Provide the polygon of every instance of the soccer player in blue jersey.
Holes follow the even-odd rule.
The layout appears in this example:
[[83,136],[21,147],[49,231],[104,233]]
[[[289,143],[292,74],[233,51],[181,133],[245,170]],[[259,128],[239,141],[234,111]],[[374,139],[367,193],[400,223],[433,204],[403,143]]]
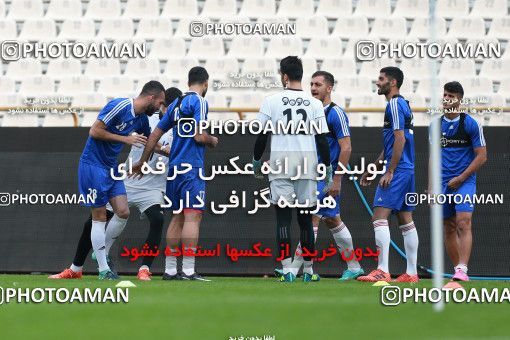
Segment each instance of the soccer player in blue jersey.
[[144,85],[139,96],[135,98],[117,98],[110,101],[101,111],[90,129],[89,136],[79,162],[78,173],[78,183],[80,194],[85,196],[89,195],[94,198],[93,202],[88,202],[84,205],[91,207],[92,218],[91,243],[97,258],[99,268],[99,279],[113,280],[119,277],[112,272],[107,262],[105,247],[105,229],[107,217],[106,204],[110,203],[113,209],[114,215],[110,223],[125,224],[129,215],[129,211],[125,188],[122,180],[115,180],[110,173],[112,168],[117,172],[117,158],[124,145],[145,144],[150,133],[150,128],[147,115],[156,112],[164,102],[165,96],[163,85],[156,81],[151,81]]
[[[390,214],[395,213],[403,236],[407,261],[407,272],[397,277],[396,282],[418,282],[417,267],[418,235],[412,217],[413,206],[407,205],[405,201],[406,193],[415,193],[414,158],[413,114],[408,102],[400,95],[399,90],[403,82],[404,76],[403,72],[397,67],[385,67],[380,70],[378,79],[376,83],[379,95],[384,95],[388,102],[385,112],[383,131],[383,138],[384,148],[375,163],[379,168],[383,166],[382,161],[386,161],[386,171],[380,179],[374,198],[374,213],[372,219],[375,235],[376,245],[380,253],[378,257],[378,267],[367,275],[358,277],[359,281],[373,282],[378,281],[391,281],[388,265],[390,241],[390,234],[388,220]],[[366,171],[362,176],[360,182],[364,187],[372,183],[367,178],[370,174]]]
[[[175,126],[173,130],[173,140],[169,160],[169,176],[175,176],[174,169],[181,170],[188,164],[192,167],[191,171],[176,175],[175,179],[167,182],[166,195],[172,203],[172,210],[177,210],[182,203],[182,212],[174,214],[167,231],[167,246],[173,249],[181,244],[186,248],[194,252],[198,243],[199,229],[205,205],[205,181],[199,177],[200,169],[204,170],[204,159],[205,147],[215,147],[218,143],[218,138],[197,130],[201,121],[207,121],[208,105],[204,97],[207,91],[209,76],[205,68],[197,66],[190,70],[188,76],[189,91],[174,101],[168,108],[167,112],[149,138],[139,162],[133,165],[133,174],[141,175],[141,165],[148,160],[157,142],[166,131]],[[166,256],[164,280],[193,280],[208,281],[195,272],[195,255],[184,255],[182,263],[182,273],[177,271],[177,256]],[[191,123],[194,127],[194,133],[190,133],[188,129]]]
[[[340,162],[347,168],[351,152],[351,144],[348,118],[346,114],[339,106],[332,102],[331,95],[335,83],[334,76],[330,73],[322,70],[314,73],[311,80],[311,92],[312,96],[320,100],[323,104],[329,131],[327,138],[330,149],[330,159],[332,167],[336,171],[339,167]],[[315,241],[320,222],[323,221],[329,229],[338,247],[339,253],[344,252],[348,256],[353,249],[352,237],[347,227],[340,217],[340,198],[342,175],[336,173],[333,177],[333,184],[328,193],[323,192],[325,184],[324,180],[319,181],[317,190],[319,193],[318,197],[319,201],[323,201],[326,196],[329,195],[335,198],[336,204],[335,208],[321,208],[316,215],[313,215],[312,219]],[[344,271],[342,276],[339,280],[343,281],[355,279],[364,274],[357,260],[354,258],[347,262],[348,269]],[[301,245],[298,244],[291,267],[293,272],[296,276],[303,263],[303,258],[301,254]],[[311,281],[317,281],[321,278],[316,274],[314,274]],[[274,273],[279,276],[283,273],[277,268]],[[322,161],[319,152],[318,154],[319,163]]]
[[468,281],[468,264],[472,247],[472,234],[471,229],[474,206],[471,199],[476,192],[476,173],[487,160],[486,145],[482,127],[475,119],[459,110],[460,102],[464,94],[463,86],[458,82],[454,81],[444,84],[443,102],[444,114],[441,118],[442,174],[442,194],[461,195],[464,199],[458,205],[453,202],[443,204],[443,214],[445,234],[445,244],[448,255],[455,266],[453,280]]

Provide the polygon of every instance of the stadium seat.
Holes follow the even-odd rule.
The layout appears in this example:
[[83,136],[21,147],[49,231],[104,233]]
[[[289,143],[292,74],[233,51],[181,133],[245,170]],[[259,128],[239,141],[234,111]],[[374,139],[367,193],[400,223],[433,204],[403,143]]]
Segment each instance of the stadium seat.
[[239,65],[237,59],[233,58],[210,58],[206,60],[204,67],[208,71],[210,79],[221,80],[233,80],[228,76],[232,73],[238,73],[239,69]]
[[350,0],[320,0],[316,11],[316,15],[321,15],[327,18],[333,18],[335,19],[340,17],[344,17],[351,16],[353,12],[352,1]]
[[180,38],[156,38],[153,43],[149,54],[151,58],[162,60],[165,60],[169,58],[180,58],[186,56],[186,48],[184,39]]
[[276,77],[278,74],[278,66],[275,59],[267,58],[249,58],[244,61],[241,72],[244,74],[248,73],[269,72],[273,73]]
[[[415,93],[418,95],[425,96],[423,97],[430,98],[431,96],[432,87],[431,83],[432,81],[430,77],[426,77],[424,78],[420,78]],[[439,78],[436,83],[437,93],[435,93],[438,98],[441,99],[443,95],[443,88],[444,84],[448,81],[442,78]],[[447,78],[450,79],[452,78]]]
[[270,39],[266,53],[266,57],[282,58],[282,56],[295,55],[299,56],[303,54],[303,47],[301,39],[296,37],[286,37],[276,36]]
[[510,98],[510,77],[505,77],[507,78],[502,78],[500,81],[500,85],[497,93],[505,97]]
[[194,22],[199,21],[203,23],[211,21],[207,18],[203,18],[201,17],[199,18],[183,18],[179,19],[176,30],[174,34],[175,37],[191,38],[190,33],[190,26],[192,22]]
[[[428,39],[430,36],[430,19],[423,17],[418,17],[412,22],[411,29],[407,37],[413,39],[411,38]],[[435,22],[436,38],[441,39],[446,35],[446,22],[444,18],[440,17],[436,17]]]
[[[16,88],[15,87],[15,80],[14,78],[2,76],[1,78],[0,76],[0,93],[14,93]],[[0,104],[0,106],[3,106],[3,104]]]
[[87,9],[85,16],[87,18],[91,18],[95,20],[99,20],[107,18],[116,19],[121,16],[121,4],[120,0],[110,0],[106,1],[102,0],[90,0],[88,4]]
[[371,18],[380,17],[386,17],[390,16],[391,12],[390,0],[380,0],[376,1],[370,0],[358,0],[358,2],[354,12],[355,15],[364,15]]
[[54,79],[46,76],[30,76],[23,79],[19,88],[19,92],[22,96],[29,97],[36,97],[42,95],[54,94],[55,90]]
[[395,60],[383,57],[384,58],[378,58],[374,60],[361,62],[361,67],[359,73],[360,76],[365,76],[369,77],[373,79],[377,79],[379,75],[381,68],[388,66],[396,66]]
[[[208,117],[208,121],[220,121],[235,120],[239,120],[239,114],[236,112],[209,112],[207,116]],[[245,115],[248,113],[242,113]]]
[[380,127],[383,125],[384,119],[384,113],[375,112],[365,113],[355,112],[357,113],[350,113],[350,115],[356,115],[361,118],[361,126],[364,127]]
[[494,94],[492,81],[489,78],[477,76],[478,77],[472,77],[457,79],[462,85],[464,89],[465,97],[470,97],[485,96]]
[[2,127],[39,127],[39,120],[38,115],[34,114],[7,114],[3,116]]
[[489,1],[485,0],[474,0],[473,9],[472,7],[471,15],[474,15],[480,17],[492,19],[496,17],[508,17],[508,4],[507,0],[493,0]]
[[437,1],[436,8],[436,17],[453,18],[457,17],[462,18],[466,17],[469,13],[469,0],[457,0],[453,1]]
[[443,58],[439,73],[440,77],[450,78],[455,77],[468,77],[475,76],[475,64],[474,60],[468,59],[461,59]]
[[106,76],[115,76],[120,75],[120,64],[118,59],[108,58],[101,59],[93,58],[88,59],[84,74],[92,77],[100,79]]
[[372,94],[358,94],[350,96],[351,97],[349,108],[385,108],[386,104],[386,101],[384,96],[377,95],[376,92]]
[[500,58],[502,59],[487,59],[484,61],[480,70],[480,76],[487,77],[491,79],[497,80],[503,76],[507,76],[510,69],[510,58],[504,58],[506,59]]
[[[72,96],[72,107],[95,108],[102,108],[107,102],[106,98],[103,94],[96,92],[85,92],[81,93],[75,93],[77,94],[71,93],[67,95]],[[98,111],[93,114],[97,117]],[[95,122],[95,117],[94,120]]]
[[60,58],[56,59],[50,59],[47,70],[45,75],[56,77],[63,76],[76,76],[81,75],[81,64],[79,60],[74,58]]
[[16,22],[13,20],[0,20],[0,41],[16,39],[17,35]]
[[130,59],[128,60],[124,74],[126,76],[130,76],[136,78],[145,75],[156,75],[160,73],[160,65],[158,59],[146,58],[137,58],[135,59]]
[[[12,92],[8,92],[0,91],[0,100],[1,106],[8,107],[17,107],[22,105],[23,103],[22,97],[17,93],[16,94],[13,90]],[[2,86],[2,84],[0,81],[0,86]],[[5,78],[2,79],[5,80]]]
[[223,17],[228,18],[232,18],[237,15],[236,0],[208,0],[204,2],[204,6],[200,15],[204,17],[217,18]]
[[208,103],[209,107],[209,109],[214,108],[226,108],[227,106],[227,100],[226,96],[222,93],[208,91],[205,98]]
[[345,97],[349,97],[353,95],[360,94],[370,94],[374,93],[372,87],[372,83],[371,78],[367,77],[359,76],[353,77],[345,77],[337,78],[336,90],[343,94]]
[[58,38],[63,38],[72,40],[89,39],[93,39],[95,36],[95,25],[93,19],[65,19],[62,25],[60,33]]
[[187,57],[188,58],[176,58],[168,59],[165,70],[164,74],[169,77],[179,79],[187,80],[189,71],[192,67],[200,65],[196,59]]
[[72,94],[79,93],[86,93],[94,91],[94,80],[90,77],[81,75],[79,76],[65,76],[61,78],[59,84],[58,89],[58,93]]
[[222,39],[218,37],[201,37],[192,39],[188,53],[188,56],[206,59],[212,57],[221,57],[225,55],[223,43]]
[[313,0],[281,0],[279,8],[277,14],[278,16],[295,18],[301,16],[309,16],[314,13],[314,9]]
[[414,93],[410,93],[406,95],[406,93],[402,91],[401,92],[405,99],[409,101],[409,104],[412,109],[415,108],[422,108],[426,107],[426,101],[425,97],[420,94]]
[[410,19],[423,18],[427,18],[429,14],[429,0],[419,0],[421,1],[413,0],[399,0],[396,4],[394,12],[392,14],[393,17],[401,17]]
[[252,57],[262,57],[264,54],[264,43],[263,39],[259,36],[235,36],[232,41],[230,45],[229,51],[227,55],[231,57],[243,58]]
[[350,77],[356,75],[356,65],[353,59],[349,58],[339,58],[329,59],[324,59],[322,64],[321,69],[322,70],[332,73],[337,81],[338,81],[344,77]]
[[306,38],[321,37],[325,37],[329,35],[328,24],[327,19],[323,16],[309,16],[304,17],[300,17],[296,19],[296,35],[302,37]]
[[[294,24],[290,23],[289,19],[285,17],[271,16],[262,16],[264,17],[259,17],[257,21],[258,24],[273,24],[275,28],[281,27],[280,25],[284,26],[287,25],[294,25],[295,28],[295,22]],[[272,34],[267,34],[262,33],[260,36],[265,39],[270,39],[275,36]]]
[[75,126],[75,123],[73,115],[69,113],[62,114],[56,113],[49,113],[44,116],[44,117],[42,125],[44,127],[71,127]]
[[6,8],[4,0],[0,0],[0,18],[4,18],[6,13]]
[[[148,82],[153,80],[158,81],[162,84],[165,88],[166,89],[173,86],[171,78],[165,75],[159,74],[155,75],[147,75],[140,77],[134,79],[137,84],[136,83],[135,93],[138,94],[140,93],[144,85]],[[188,87],[186,86],[178,89],[184,92]]]
[[345,98],[340,91],[338,91],[334,90],[333,92],[332,90],[331,97],[332,101],[341,108],[344,109],[346,104],[346,100]]
[[[303,83],[309,83],[312,75],[314,72],[318,70],[317,61],[315,58],[311,58],[307,56],[301,58],[302,63],[303,67]],[[279,75],[275,75],[275,76],[279,78]]]
[[9,63],[7,68],[6,75],[15,78],[20,78],[32,76],[36,76],[42,74],[42,68],[40,60],[36,59],[20,59],[20,60]]
[[123,16],[127,18],[137,19],[148,18],[155,18],[159,17],[159,4],[158,0],[128,0],[125,7],[124,11]]
[[411,74],[413,78],[429,77],[431,71],[429,62],[438,62],[434,59],[424,58],[403,58],[400,67],[406,77]]
[[331,37],[313,38],[309,43],[306,51],[304,55],[306,57],[311,57],[319,59],[324,59],[330,56],[336,56],[342,54],[342,40],[338,37],[333,36]]
[[185,0],[187,1],[179,0],[166,0],[160,17],[169,18],[189,18],[194,17],[198,15],[198,9],[197,0]]
[[471,38],[481,38],[485,36],[485,24],[483,18],[465,18],[455,17],[452,21],[448,32],[446,36],[448,38],[466,39]]
[[258,18],[266,16],[274,16],[276,13],[276,7],[275,0],[244,0],[240,9],[239,16]]
[[69,18],[80,18],[83,14],[83,9],[82,4],[80,0],[51,0],[48,5],[48,9],[45,15],[46,18],[57,20],[65,20]]
[[26,19],[18,39],[29,40],[33,41],[47,38],[50,39],[55,38],[57,34],[56,28],[55,21],[50,19]]
[[116,96],[120,93],[130,93],[134,91],[134,83],[132,77],[120,76],[115,76],[113,77],[105,77],[100,80],[99,86],[97,92],[107,96]]
[[344,39],[350,39],[365,38],[368,36],[369,32],[368,18],[365,16],[351,16],[347,17],[340,17],[337,21],[334,29],[331,35],[334,36],[338,36]]
[[231,108],[257,108],[257,111],[259,107],[260,107],[265,96],[263,93],[257,92],[241,92],[237,93],[233,93],[230,105]]
[[492,20],[490,28],[488,33],[487,34],[488,37],[497,38],[499,39],[508,40],[510,35],[510,17],[506,16],[508,17],[503,17],[495,18]]
[[371,38],[376,38],[393,39],[396,37],[405,37],[407,33],[406,26],[406,20],[402,17],[394,17],[388,18],[380,17],[375,19],[369,36]]
[[404,79],[400,89],[400,93],[407,99],[407,97],[413,94],[413,81],[408,75],[404,74]]
[[128,39],[133,37],[134,31],[133,21],[130,19],[103,19],[101,25],[101,26],[97,35],[97,38],[102,39]]
[[145,18],[141,19],[138,25],[137,31],[134,38],[152,39],[159,38],[167,38],[171,36],[173,32],[171,19],[166,18],[161,18],[153,19]]
[[428,112],[414,112],[413,115],[413,125],[416,126],[430,126],[431,120],[432,122],[432,117],[430,113]]
[[42,18],[44,13],[43,6],[43,0],[24,0],[22,1],[11,1],[9,12],[7,18],[21,21],[29,19],[33,19]]

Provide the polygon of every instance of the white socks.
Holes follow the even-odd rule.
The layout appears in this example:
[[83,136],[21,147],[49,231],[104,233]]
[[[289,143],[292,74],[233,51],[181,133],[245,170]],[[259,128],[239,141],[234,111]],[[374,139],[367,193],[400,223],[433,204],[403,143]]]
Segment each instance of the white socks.
[[111,269],[107,264],[105,246],[105,228],[106,222],[98,221],[92,221],[91,236],[91,241],[97,260],[100,272]]
[[[351,235],[346,225],[342,222],[338,226],[330,230],[331,233],[336,243],[340,253],[344,250],[349,249],[351,253],[354,249]],[[357,260],[354,258],[347,262],[348,269],[352,271],[357,271],[361,268]],[[346,254],[347,256],[350,254]]]
[[468,268],[466,264],[459,263],[456,267],[454,267],[455,270],[459,269],[460,270],[464,273],[467,274],[468,270]]
[[[182,270],[185,275],[191,275],[195,273],[195,256],[183,256],[182,265]],[[186,247],[186,250],[189,249],[193,251],[194,254],[196,250],[196,247]]]
[[81,266],[76,266],[73,264],[71,264],[70,269],[74,272],[76,273],[81,272],[83,267]]
[[177,274],[177,257],[173,256],[166,256],[165,261],[165,273],[172,276]]
[[405,251],[407,259],[407,266],[406,273],[410,275],[417,275],[417,260],[418,248],[419,242],[416,228],[413,221],[409,223],[404,225],[399,226],[400,231],[401,230],[404,240]]
[[375,234],[375,240],[376,246],[379,251],[378,262],[378,269],[379,269],[387,273],[389,272],[388,265],[389,257],[390,237],[390,233],[388,223],[388,221],[383,219],[379,220],[373,221],[373,225]]
[[[302,250],[301,245],[302,244],[298,243],[292,262],[290,265],[290,271],[296,276],[299,271],[299,270],[303,264],[304,260],[302,256]],[[314,241],[315,243],[317,239],[318,227],[313,227],[314,237]]]
[[114,215],[110,220],[108,223],[106,230],[105,236],[105,240],[106,254],[108,255],[111,248],[114,242],[122,232],[124,229],[126,225],[127,221],[127,219],[123,219],[114,214]]
[[307,274],[313,275],[313,266],[312,268],[313,261],[303,261],[304,266],[303,269],[303,273],[309,273]]
[[[288,257],[290,258],[283,259],[281,262],[284,275],[290,272],[294,272],[291,267],[292,262],[292,258]],[[299,267],[298,268],[299,270]]]

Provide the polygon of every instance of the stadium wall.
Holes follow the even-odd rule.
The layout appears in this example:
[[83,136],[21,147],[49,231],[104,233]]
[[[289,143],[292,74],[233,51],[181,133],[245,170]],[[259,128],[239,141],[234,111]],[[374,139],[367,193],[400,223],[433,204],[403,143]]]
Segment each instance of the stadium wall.
[[[30,193],[77,194],[77,164],[88,133],[88,128],[0,128],[0,193]],[[0,207],[1,223],[0,250],[0,272],[57,272],[71,264],[83,224],[89,213],[87,209],[78,205],[48,205],[13,204]],[[510,240],[510,135],[508,127],[484,127],[484,133],[488,148],[488,161],[478,176],[477,193],[504,194],[503,205],[477,205],[473,221],[474,244],[469,274],[505,276],[510,275],[510,257],[508,251]],[[239,249],[247,249],[258,242],[273,249],[275,245],[275,215],[273,209],[265,209],[253,215],[247,215],[248,208],[228,210],[224,215],[214,215],[209,211],[204,215],[200,235],[200,246],[212,250],[219,242],[221,251],[220,257],[204,257],[197,259],[197,271],[203,274],[240,275],[256,275],[271,274],[276,263],[274,258],[241,258],[234,262],[225,254],[226,244]],[[370,247],[375,249],[370,217],[352,183],[345,178],[342,187],[342,216],[353,236],[355,247]],[[142,260],[134,261],[120,255],[124,246],[142,248],[148,229],[147,220],[140,219],[138,212],[133,209],[126,229],[110,252],[120,273],[134,273]],[[221,136],[219,146],[213,150],[208,150],[206,158],[207,166],[227,164],[230,157],[240,156],[240,162],[250,162],[255,137],[245,135]],[[219,176],[207,184],[207,200],[225,204],[232,190],[252,192],[268,186],[267,181],[260,181],[250,176],[236,175],[232,176]],[[357,164],[362,156],[371,161],[376,158],[382,147],[380,128],[352,128],[353,152],[350,165]],[[423,193],[427,186],[428,136],[426,128],[416,128],[416,192]],[[428,206],[417,206],[414,218],[420,236],[419,264],[430,266],[430,228]],[[316,273],[338,276],[345,266],[335,256],[315,265]],[[391,273],[399,273],[405,271],[405,260],[392,249],[389,257]],[[318,237],[318,249],[326,249],[333,240],[328,230],[321,225]],[[393,217],[390,223],[392,238],[403,250],[402,236],[397,228],[397,220]],[[165,256],[159,255],[154,262],[153,273],[163,272]],[[362,264],[367,270],[377,266],[373,258],[362,259]],[[293,244],[298,242],[298,225],[294,216],[293,225]],[[375,187],[362,190],[371,205]],[[95,272],[96,266],[89,257],[85,265],[85,271]],[[449,271],[452,266],[446,259],[445,268]],[[120,159],[126,158],[127,153],[125,149]]]

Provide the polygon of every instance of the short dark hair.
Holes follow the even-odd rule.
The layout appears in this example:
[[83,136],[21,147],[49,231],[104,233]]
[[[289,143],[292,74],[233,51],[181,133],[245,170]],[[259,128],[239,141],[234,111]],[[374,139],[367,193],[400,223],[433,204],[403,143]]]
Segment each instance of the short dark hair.
[[457,81],[451,81],[453,82],[449,82],[444,85],[444,90],[450,92],[450,93],[459,94],[461,98],[464,96],[464,91],[462,85]]
[[209,75],[207,71],[204,67],[198,66],[194,66],[196,67],[191,68],[188,74],[188,84],[191,85],[197,84],[201,84],[205,82],[209,79]]
[[166,90],[165,91],[165,106],[167,107],[176,99],[180,96],[182,95],[182,91],[175,87],[171,87]]
[[287,56],[280,61],[280,70],[281,74],[286,74],[291,81],[301,81],[303,74],[303,68],[301,59],[296,56]]
[[144,85],[141,92],[141,95],[157,95],[160,93],[165,91],[164,87],[159,81],[151,80]]
[[317,72],[313,73],[312,78],[320,76],[323,76],[325,80],[329,85],[333,86],[334,84],[334,75],[326,71],[321,70],[319,71],[315,71]]
[[395,79],[397,83],[397,88],[400,88],[402,84],[404,79],[404,75],[402,71],[402,70],[397,67],[391,66],[387,67],[385,67],[380,70],[380,72],[385,74],[388,78]]

